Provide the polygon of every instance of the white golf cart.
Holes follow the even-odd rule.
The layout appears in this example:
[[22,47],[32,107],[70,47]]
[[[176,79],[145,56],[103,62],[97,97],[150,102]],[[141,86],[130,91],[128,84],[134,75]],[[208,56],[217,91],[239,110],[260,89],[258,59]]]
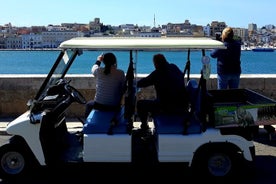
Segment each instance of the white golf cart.
[[[206,81],[208,77],[203,68],[201,77],[199,81],[190,78],[190,63],[189,58],[184,71],[187,89],[189,93],[191,109],[189,113],[180,115],[168,114],[162,114],[152,117],[151,132],[146,136],[140,132],[139,122],[135,122],[136,81],[134,54],[146,51],[188,51],[188,59],[192,50],[202,50],[203,58],[206,59],[204,49],[225,48],[221,42],[206,38],[116,38],[103,37],[99,38],[76,38],[61,43],[60,47],[61,51],[48,75],[34,99],[28,101],[29,110],[8,124],[6,131],[12,136],[9,142],[0,147],[0,178],[12,178],[23,175],[27,171],[34,168],[33,166],[45,166],[54,167],[69,163],[77,164],[90,163],[92,167],[94,163],[128,163],[134,166],[155,165],[166,163],[186,163],[197,172],[215,177],[220,176],[226,177],[235,173],[243,161],[254,162],[255,150],[251,135],[256,129],[254,122],[264,117],[275,108],[276,102],[248,89],[222,90],[206,90]],[[120,112],[93,110],[84,123],[83,131],[78,133],[72,133],[68,131],[66,124],[67,109],[73,103],[85,104],[86,100],[79,91],[70,85],[70,81],[66,80],[66,74],[76,58],[88,51],[111,51],[128,51],[130,55],[129,67],[126,73],[127,81],[127,91],[125,95],[124,104]],[[247,119],[242,118],[243,112]],[[116,118],[116,124],[112,121]]]

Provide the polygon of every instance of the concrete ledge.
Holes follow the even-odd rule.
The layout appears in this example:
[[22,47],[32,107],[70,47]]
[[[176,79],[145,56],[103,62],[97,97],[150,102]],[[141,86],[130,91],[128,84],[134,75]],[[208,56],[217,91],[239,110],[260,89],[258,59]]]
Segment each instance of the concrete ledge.
[[[0,118],[7,117],[16,117],[18,116],[27,110],[26,104],[28,100],[34,98],[41,85],[46,77],[46,75],[37,74],[25,75],[21,75],[5,74],[0,76]],[[276,99],[276,74],[241,74],[240,88],[246,88],[251,89],[273,99]],[[70,74],[65,77],[71,80],[71,84],[82,93],[87,100],[93,99],[95,92],[95,80],[92,74]],[[85,107],[86,106],[78,104],[74,103],[68,110],[69,117],[83,116]],[[138,95],[138,98],[155,98],[155,92],[153,87],[149,87],[141,90]],[[216,74],[212,74],[207,82],[207,89],[216,89],[217,87]],[[199,80],[200,76],[199,74],[191,74],[189,78]],[[137,80],[142,77],[147,75],[139,75],[138,73]]]

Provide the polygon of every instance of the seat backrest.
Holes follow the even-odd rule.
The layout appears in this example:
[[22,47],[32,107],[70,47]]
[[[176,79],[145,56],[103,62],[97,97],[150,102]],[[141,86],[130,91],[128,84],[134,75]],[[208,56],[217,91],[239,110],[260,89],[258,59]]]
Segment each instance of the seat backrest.
[[196,80],[194,79],[190,79],[187,83],[187,87],[186,87],[188,95],[189,95],[189,99],[191,107],[191,112],[198,112],[200,111],[200,107],[201,97],[200,89]]
[[[193,79],[192,79],[188,81],[186,89],[187,93],[189,97],[189,102],[191,106],[191,110],[188,114],[183,113],[179,114],[160,114],[153,116],[154,123],[156,127],[158,135],[159,134],[188,134],[201,133],[201,124],[198,118],[197,117],[197,112],[200,112],[200,95],[201,95],[199,90],[197,81]],[[185,124],[188,123],[187,125]]]

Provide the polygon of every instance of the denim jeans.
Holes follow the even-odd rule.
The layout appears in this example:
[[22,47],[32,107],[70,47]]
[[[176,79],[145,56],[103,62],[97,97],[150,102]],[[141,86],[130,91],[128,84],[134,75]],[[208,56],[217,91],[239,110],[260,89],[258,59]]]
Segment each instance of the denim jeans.
[[239,88],[240,74],[218,74],[217,77],[217,88],[220,89],[225,89],[229,88],[230,89]]

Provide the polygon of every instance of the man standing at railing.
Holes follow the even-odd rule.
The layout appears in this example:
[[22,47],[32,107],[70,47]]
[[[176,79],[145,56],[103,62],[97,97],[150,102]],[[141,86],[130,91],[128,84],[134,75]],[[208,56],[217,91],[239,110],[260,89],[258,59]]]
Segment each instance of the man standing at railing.
[[240,77],[241,71],[241,63],[240,59],[241,55],[241,42],[237,40],[234,40],[234,33],[232,28],[228,27],[226,27],[223,31],[221,36],[221,40],[224,44],[226,47],[226,49],[214,49],[210,54],[212,58],[217,58],[217,89],[238,88],[239,86]]

